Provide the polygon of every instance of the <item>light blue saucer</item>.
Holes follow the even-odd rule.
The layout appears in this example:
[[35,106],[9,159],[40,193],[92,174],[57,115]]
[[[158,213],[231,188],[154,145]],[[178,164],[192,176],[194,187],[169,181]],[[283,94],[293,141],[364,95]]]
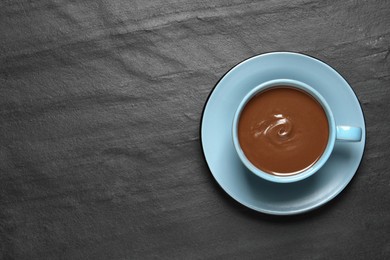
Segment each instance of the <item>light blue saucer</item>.
[[[364,117],[358,100],[349,84],[331,67],[319,60],[302,54],[286,52],[274,52],[253,57],[244,61],[233,68],[219,81],[210,95],[205,106],[201,122],[201,142],[205,158],[212,174],[223,190],[240,203],[254,210],[268,214],[283,215],[299,214],[316,208],[331,200],[341,192],[352,179],[362,159],[366,135]],[[247,170],[240,160],[234,148],[232,138],[232,123],[235,112],[242,98],[253,88],[264,82],[281,78],[298,80],[313,87],[326,99],[334,114],[336,125],[346,125],[362,127],[362,141],[357,143],[337,142],[330,158],[320,171],[305,180],[294,183],[283,184],[273,183],[262,179]]]

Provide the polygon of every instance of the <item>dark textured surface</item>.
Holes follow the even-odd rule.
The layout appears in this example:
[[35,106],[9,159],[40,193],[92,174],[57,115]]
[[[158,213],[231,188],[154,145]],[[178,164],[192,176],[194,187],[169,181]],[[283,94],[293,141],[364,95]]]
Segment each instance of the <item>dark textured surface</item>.
[[[19,0],[0,2],[0,259],[189,259],[193,258],[336,259],[390,259],[390,114],[390,2],[386,0],[374,1],[244,1],[177,1],[103,1]],[[242,60],[256,54],[278,50],[298,51],[320,58],[338,70],[350,83],[360,100],[365,114],[368,136],[364,158],[355,178],[339,197],[320,209],[308,214],[291,217],[272,217],[253,212],[239,205],[222,192],[213,179],[203,158],[199,141],[199,123],[204,103],[213,86],[226,71]]]

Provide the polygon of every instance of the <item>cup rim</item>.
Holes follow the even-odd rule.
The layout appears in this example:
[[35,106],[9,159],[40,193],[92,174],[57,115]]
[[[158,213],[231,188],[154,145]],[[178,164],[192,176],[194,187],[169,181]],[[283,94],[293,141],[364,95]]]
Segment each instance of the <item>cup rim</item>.
[[[253,173],[259,177],[272,182],[281,183],[289,183],[299,181],[308,178],[318,171],[326,162],[329,158],[333,150],[336,138],[336,127],[334,117],[328,104],[321,94],[312,87],[303,82],[291,79],[275,79],[273,80],[267,81],[257,86],[247,93],[240,103],[235,113],[233,120],[232,133],[233,131],[233,141],[235,149],[242,163]],[[318,161],[306,170],[297,174],[286,176],[278,176],[267,173],[254,166],[245,155],[240,145],[238,138],[238,123],[242,110],[252,97],[265,90],[280,85],[285,85],[305,91],[318,101],[324,110],[328,120],[329,132],[328,142],[326,147]]]

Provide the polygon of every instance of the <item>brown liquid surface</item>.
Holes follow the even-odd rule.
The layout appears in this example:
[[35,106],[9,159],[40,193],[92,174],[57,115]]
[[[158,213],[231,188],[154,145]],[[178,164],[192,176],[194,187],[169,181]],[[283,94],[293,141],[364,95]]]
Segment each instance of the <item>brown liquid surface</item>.
[[328,142],[329,128],[326,115],[321,105],[310,95],[300,90],[285,86],[277,86],[256,95],[248,102],[241,113],[238,125],[238,137],[241,148],[248,159],[254,166],[270,174],[284,176],[296,174],[303,171],[313,165],[320,158],[324,151]]

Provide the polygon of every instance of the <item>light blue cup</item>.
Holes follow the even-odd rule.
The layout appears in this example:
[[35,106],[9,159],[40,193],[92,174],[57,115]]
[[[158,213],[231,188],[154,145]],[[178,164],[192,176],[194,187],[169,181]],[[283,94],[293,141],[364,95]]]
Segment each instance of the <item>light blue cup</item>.
[[[332,111],[326,101],[316,90],[304,83],[299,81],[288,79],[276,79],[264,83],[256,87],[247,94],[240,103],[234,116],[232,129],[233,133],[233,142],[238,155],[244,165],[254,174],[266,180],[279,183],[289,183],[299,181],[309,177],[315,173],[326,163],[332,152],[336,141],[342,141],[357,142],[361,141],[362,133],[362,129],[359,127],[336,125]],[[315,98],[322,106],[327,116],[329,127],[329,134],[328,143],[321,157],[314,165],[302,172],[294,175],[282,176],[278,176],[267,173],[254,166],[247,158],[241,148],[238,138],[238,123],[242,110],[250,99],[257,94],[267,89],[280,85],[293,87],[305,91]]]

